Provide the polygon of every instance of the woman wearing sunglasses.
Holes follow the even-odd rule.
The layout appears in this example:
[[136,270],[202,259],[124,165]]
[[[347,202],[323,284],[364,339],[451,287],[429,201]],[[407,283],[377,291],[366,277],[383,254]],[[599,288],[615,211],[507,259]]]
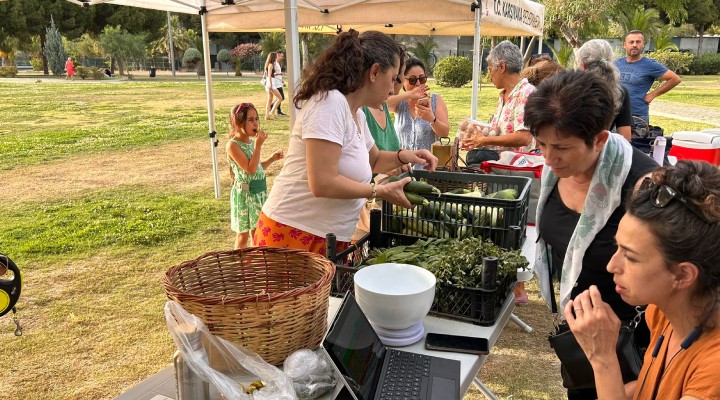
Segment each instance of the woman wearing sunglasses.
[[524,114],[528,97],[536,88],[525,79],[521,77],[520,73],[523,67],[523,58],[519,48],[511,42],[506,40],[497,44],[490,52],[487,57],[488,73],[496,88],[501,89],[495,113],[490,123],[491,127],[481,134],[465,138],[461,144],[464,149],[480,149],[475,156],[468,154],[468,163],[476,164],[488,160],[499,160],[499,151],[508,150],[527,152],[535,148],[533,138],[526,126]]
[[[542,172],[536,222],[536,227],[539,235],[534,266],[543,298],[552,309],[555,305],[550,276],[556,274],[560,279],[560,307],[551,311],[558,312],[572,299],[594,284],[617,316],[624,321],[632,320],[636,313],[634,307],[625,303],[615,289],[612,275],[605,268],[617,249],[614,239],[619,223],[625,212],[623,202],[641,178],[658,167],[652,159],[632,146],[621,136],[607,131],[615,114],[614,96],[609,85],[595,73],[580,71],[565,71],[541,82],[536,91],[529,96],[525,109],[525,122],[534,136],[545,158],[545,167]],[[568,389],[568,399],[596,399],[594,389]],[[642,323],[636,330],[636,342],[641,348],[649,342],[647,327]],[[562,365],[566,371],[573,371],[573,365]]]
[[403,86],[404,91],[395,96],[391,96],[388,100],[389,110],[395,113],[395,128],[402,148],[418,150],[423,149],[430,150],[432,144],[440,137],[447,137],[449,132],[448,109],[441,95],[428,93],[427,78],[424,64],[416,58],[410,58],[405,64]]
[[708,163],[684,160],[653,173],[632,196],[627,205],[627,212],[620,223],[616,237],[618,249],[606,269],[613,274],[616,292],[631,305],[648,305],[645,316],[651,331],[651,346],[645,354],[643,367],[637,380],[623,385],[615,351],[620,321],[597,288],[593,285],[566,304],[564,315],[594,369],[599,399],[720,399],[720,218],[720,169]]
[[410,208],[410,204],[403,191],[403,187],[411,178],[405,178],[400,181],[377,186],[371,183],[372,172],[385,172],[409,163],[426,165],[430,171],[435,169],[438,160],[427,150],[379,151],[370,133],[361,106],[379,108],[394,91],[394,84],[405,56],[403,48],[387,35],[374,31],[359,32],[352,30],[338,34],[333,42],[304,73],[293,102],[300,109],[289,139],[289,147],[283,168],[275,180],[259,219],[253,242],[260,246],[289,247],[325,254],[325,235],[335,233],[341,251],[350,241],[366,198],[379,198],[394,204]]

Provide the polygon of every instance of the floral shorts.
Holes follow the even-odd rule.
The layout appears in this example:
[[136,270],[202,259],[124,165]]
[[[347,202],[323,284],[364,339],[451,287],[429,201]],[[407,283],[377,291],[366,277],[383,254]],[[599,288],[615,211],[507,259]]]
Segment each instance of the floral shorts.
[[[253,243],[257,246],[292,248],[304,250],[326,256],[326,238],[317,236],[297,228],[274,221],[261,212],[258,221],[253,238]],[[340,252],[348,248],[350,243],[337,241],[336,251]]]

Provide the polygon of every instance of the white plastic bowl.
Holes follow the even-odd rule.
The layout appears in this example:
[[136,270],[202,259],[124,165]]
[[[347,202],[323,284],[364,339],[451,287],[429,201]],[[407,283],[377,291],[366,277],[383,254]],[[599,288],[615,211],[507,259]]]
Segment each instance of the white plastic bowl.
[[357,271],[354,276],[355,296],[359,305],[372,324],[387,329],[405,329],[422,320],[431,308],[435,293],[436,279],[432,273],[420,267],[407,264],[386,263],[365,267]]
[[517,271],[517,281],[520,282],[525,282],[529,281],[533,278],[534,274],[535,273],[531,270],[527,270],[519,269]]

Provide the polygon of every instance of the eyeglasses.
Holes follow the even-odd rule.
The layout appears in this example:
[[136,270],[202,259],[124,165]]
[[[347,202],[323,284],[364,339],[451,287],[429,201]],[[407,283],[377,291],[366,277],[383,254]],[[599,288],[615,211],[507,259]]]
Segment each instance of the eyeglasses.
[[427,81],[427,76],[423,75],[418,76],[420,77],[411,76],[406,78],[411,85],[415,85],[418,81],[422,84],[425,84]]
[[647,176],[643,181],[640,187],[641,190],[652,190],[650,200],[652,205],[658,208],[666,208],[674,199],[679,201],[686,209],[690,211],[701,220],[711,226],[714,222],[709,219],[703,214],[701,210],[691,203],[686,197],[667,185],[657,185]]

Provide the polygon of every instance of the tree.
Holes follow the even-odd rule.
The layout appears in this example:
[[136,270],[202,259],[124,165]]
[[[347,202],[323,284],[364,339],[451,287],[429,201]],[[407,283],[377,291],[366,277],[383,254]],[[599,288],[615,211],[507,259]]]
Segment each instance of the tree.
[[252,43],[244,43],[237,46],[230,51],[230,55],[234,58],[235,64],[235,76],[242,76],[241,68],[243,61],[251,59],[260,54],[262,50],[259,44]]
[[221,63],[229,63],[234,60],[234,59],[230,53],[227,49],[223,49],[218,52],[217,57],[217,61]]
[[616,10],[620,0],[605,0],[601,1],[593,0],[544,0],[543,3],[546,7],[546,23],[551,30],[556,30],[565,40],[571,47],[576,49],[581,46],[581,37],[589,37],[588,32],[593,26],[607,21],[610,14]]
[[203,60],[201,52],[197,49],[193,48],[188,48],[185,52],[182,59],[183,63],[187,66],[192,68],[196,68],[197,74],[199,76],[204,76],[204,65],[201,61]]
[[672,39],[676,34],[677,29],[670,25],[665,25],[657,30],[653,38],[654,46],[654,51],[679,51],[678,46],[672,42]]
[[334,37],[330,35],[317,33],[301,33],[300,37],[302,45],[301,49],[302,51],[302,62],[301,67],[308,65],[325,49],[330,45]]
[[[196,46],[199,36],[195,30],[191,29],[186,29],[177,15],[172,15],[170,24],[173,37],[173,48],[175,57],[181,59],[185,50]],[[159,30],[160,34],[160,38],[152,42],[150,46],[150,50],[151,54],[160,54],[165,55],[170,59],[170,41],[168,28],[166,22]]]
[[140,59],[144,56],[146,46],[145,35],[141,34],[130,34],[119,26],[114,27],[106,26],[100,38],[100,45],[104,52],[115,60],[118,65],[120,75],[124,75],[124,71],[126,63],[134,59]]
[[66,52],[63,44],[62,37],[55,25],[53,18],[51,16],[50,27],[46,28],[46,39],[43,52],[47,60],[50,69],[54,75],[62,75],[64,71],[67,57],[67,52]]
[[720,17],[720,0],[689,0],[688,9],[688,17],[687,22],[693,25],[693,26],[697,31],[699,36],[697,52],[698,58],[702,53],[702,47],[705,30],[718,21]]
[[427,69],[427,73],[430,74],[432,73],[432,68],[431,61],[433,58],[433,50],[439,46],[432,36],[428,36],[425,40],[419,40],[415,42],[415,45],[407,47],[407,51],[417,58],[423,62]]
[[261,33],[260,36],[261,37],[260,44],[262,51],[262,55],[267,56],[271,52],[282,50],[286,47],[285,42],[285,37],[284,33],[280,32],[272,32],[270,33]]
[[624,36],[632,30],[639,30],[641,31],[650,37],[654,36],[658,29],[665,24],[660,19],[659,11],[653,8],[644,9],[643,7],[628,7],[620,11],[615,21],[620,25],[622,34]]

